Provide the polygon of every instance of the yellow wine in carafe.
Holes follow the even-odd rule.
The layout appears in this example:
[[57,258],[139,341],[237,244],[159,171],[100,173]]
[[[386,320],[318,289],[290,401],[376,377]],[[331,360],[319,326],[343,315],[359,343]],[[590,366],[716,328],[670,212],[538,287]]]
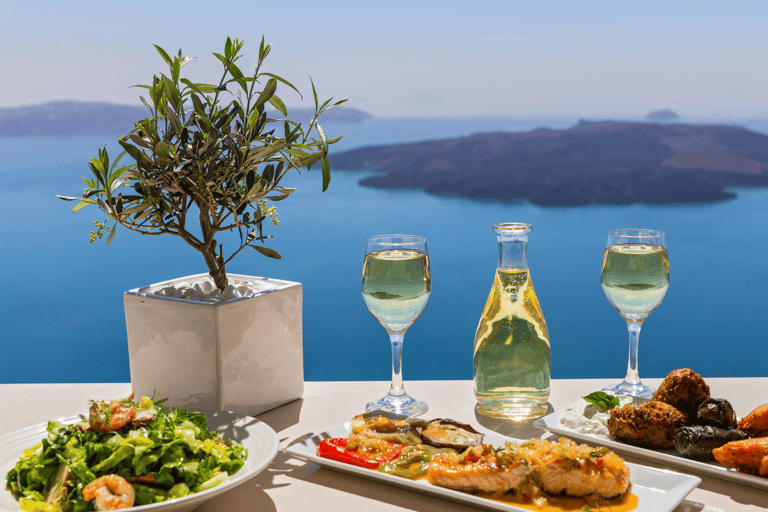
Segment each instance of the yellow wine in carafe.
[[545,411],[550,389],[550,345],[547,327],[527,269],[498,268],[496,272],[494,283],[478,326],[474,344],[473,369],[476,398],[483,414],[514,419],[524,419],[541,415]]

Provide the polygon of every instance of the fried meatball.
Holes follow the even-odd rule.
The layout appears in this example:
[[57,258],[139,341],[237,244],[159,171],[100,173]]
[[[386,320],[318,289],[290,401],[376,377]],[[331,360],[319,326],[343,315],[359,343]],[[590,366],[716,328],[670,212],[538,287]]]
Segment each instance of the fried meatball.
[[696,413],[700,404],[710,397],[710,392],[709,387],[701,376],[689,368],[685,368],[672,371],[663,381],[653,396],[653,400],[666,403],[691,416],[696,418]]
[[652,448],[674,448],[674,432],[680,427],[686,424],[688,420],[687,415],[670,405],[660,401],[650,401],[639,404],[629,403],[618,409],[611,410],[607,424],[610,435],[614,439],[628,444]]

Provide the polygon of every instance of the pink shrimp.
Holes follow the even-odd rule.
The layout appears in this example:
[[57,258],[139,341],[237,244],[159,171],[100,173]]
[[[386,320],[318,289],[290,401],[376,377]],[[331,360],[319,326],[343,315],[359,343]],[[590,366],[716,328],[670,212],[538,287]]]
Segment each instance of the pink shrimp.
[[90,430],[98,432],[109,432],[117,430],[125,426],[136,418],[137,410],[137,405],[132,401],[133,393],[127,399],[119,400],[101,400],[92,402],[89,412],[89,418]]
[[82,492],[84,501],[89,501],[94,500],[94,506],[96,510],[115,510],[129,508],[133,506],[135,499],[135,491],[131,484],[118,475],[112,474],[100,477],[86,485]]

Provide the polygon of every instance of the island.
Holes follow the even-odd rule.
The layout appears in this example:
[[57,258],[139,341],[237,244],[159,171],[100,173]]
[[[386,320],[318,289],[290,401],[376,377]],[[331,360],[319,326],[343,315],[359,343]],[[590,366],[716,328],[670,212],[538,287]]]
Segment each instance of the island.
[[768,186],[768,136],[736,126],[582,120],[572,128],[561,130],[542,128],[529,132],[479,133],[460,138],[358,148],[329,156],[333,168],[369,173],[359,182],[365,186],[387,189],[416,189],[435,195],[504,202],[524,200],[543,206],[569,206],[595,204],[650,204],[699,203],[727,200],[735,197],[729,186]]
[[680,116],[675,112],[669,109],[661,109],[652,111],[645,116],[645,119],[658,122],[663,122],[676,121],[680,119]]
[[[112,134],[125,135],[134,127],[134,123],[148,116],[150,111],[143,105],[128,105],[107,103],[60,100],[41,104],[0,108],[0,136],[32,136]],[[324,124],[337,123],[353,123],[362,122],[373,117],[366,112],[348,107],[337,107],[323,114],[321,119]],[[299,122],[308,122],[315,109],[299,108],[288,108],[289,119]],[[285,119],[276,111],[270,110],[267,115],[279,120]]]

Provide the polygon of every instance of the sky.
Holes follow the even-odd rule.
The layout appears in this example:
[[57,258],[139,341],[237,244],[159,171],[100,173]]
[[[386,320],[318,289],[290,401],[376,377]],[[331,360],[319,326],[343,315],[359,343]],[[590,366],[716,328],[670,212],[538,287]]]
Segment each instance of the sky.
[[193,81],[217,82],[221,65],[210,53],[222,52],[227,36],[245,41],[240,69],[252,71],[262,34],[273,47],[264,68],[296,84],[305,99],[286,89],[277,91],[288,107],[309,106],[311,75],[321,98],[351,99],[350,105],[380,117],[478,116],[551,116],[632,117],[667,107],[684,116],[727,119],[768,116],[768,1],[536,1],[317,1],[268,2],[255,0],[222,2],[139,0],[129,2],[2,0],[0,4],[0,107],[35,104],[61,99],[139,104],[140,90],[128,86],[146,83],[166,69],[152,44],[196,58],[183,69]]

